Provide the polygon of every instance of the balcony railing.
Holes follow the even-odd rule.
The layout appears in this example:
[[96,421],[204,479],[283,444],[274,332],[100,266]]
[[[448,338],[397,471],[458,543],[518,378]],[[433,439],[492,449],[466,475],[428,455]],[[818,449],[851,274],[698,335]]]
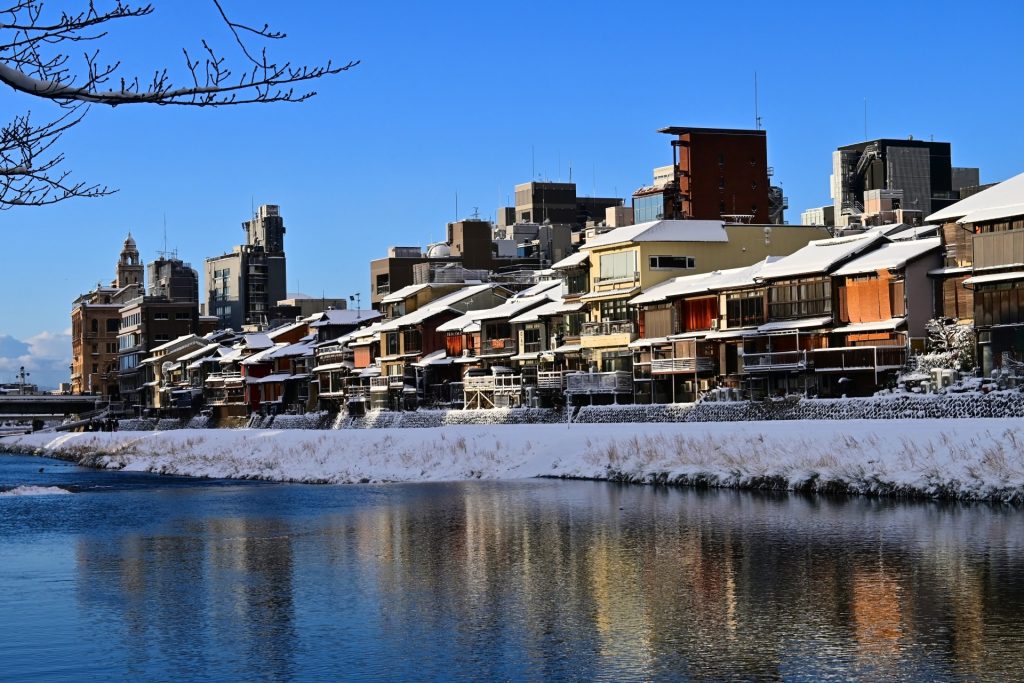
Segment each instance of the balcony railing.
[[598,373],[570,373],[566,375],[566,381],[567,393],[632,393],[632,377],[629,372],[621,371]]
[[566,373],[563,371],[538,371],[537,376],[537,386],[539,389],[552,390],[564,390]]
[[390,284],[384,284],[376,286],[376,294],[379,296],[385,296],[390,294]]
[[999,267],[1024,263],[1024,229],[989,233],[985,233],[974,235],[973,242],[973,265],[975,269],[981,269]]
[[627,321],[603,321],[595,322],[591,321],[582,323],[581,336],[599,336],[617,334],[634,334],[635,330],[634,323]]
[[521,392],[523,384],[522,375],[516,375],[506,374],[502,375],[469,376],[464,379],[464,391],[469,392],[473,391],[511,394],[513,393],[517,394]]
[[713,372],[715,368],[715,364],[714,359],[708,357],[688,358],[676,358],[652,359],[651,364],[651,374],[672,374],[702,372]]
[[814,368],[816,372],[837,372],[855,370],[872,370],[893,369],[902,367],[906,363],[907,355],[906,347],[900,346],[869,346],[867,347],[845,347],[814,350],[813,355]]
[[369,390],[372,392],[385,392],[389,389],[391,377],[385,376],[371,377]]
[[742,356],[743,362],[743,371],[748,372],[760,372],[778,370],[800,370],[808,368],[808,353],[804,351],[788,351],[786,352],[762,353],[746,353]]

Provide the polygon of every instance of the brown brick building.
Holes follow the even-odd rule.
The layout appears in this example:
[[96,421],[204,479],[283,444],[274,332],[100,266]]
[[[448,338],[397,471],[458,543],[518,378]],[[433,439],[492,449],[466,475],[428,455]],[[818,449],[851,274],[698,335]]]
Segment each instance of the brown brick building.
[[637,223],[660,219],[701,219],[760,224],[771,224],[769,205],[770,186],[767,159],[766,131],[761,130],[667,127],[658,131],[676,137],[672,142],[673,152],[674,178],[662,187],[645,187],[634,193],[634,214]]

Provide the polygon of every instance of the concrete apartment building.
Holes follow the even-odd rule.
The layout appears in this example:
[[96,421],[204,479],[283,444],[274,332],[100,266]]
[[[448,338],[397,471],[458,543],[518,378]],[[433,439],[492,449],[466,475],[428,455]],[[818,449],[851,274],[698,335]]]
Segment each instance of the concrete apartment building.
[[727,129],[685,127],[665,127],[658,132],[672,136],[673,166],[655,168],[653,185],[640,188],[633,195],[634,220],[638,223],[666,219],[688,219],[721,220],[759,224],[782,224],[785,199],[779,190],[773,193],[769,180],[770,172],[767,161],[766,131],[760,130]]
[[116,401],[120,396],[118,377],[118,336],[120,324],[120,309],[125,303],[142,295],[144,273],[136,243],[130,233],[124,242],[116,268],[116,274],[110,286],[100,286],[76,298],[72,305],[71,319],[72,343],[71,394],[95,394]]
[[[621,206],[624,201],[620,198],[611,198],[578,196],[576,183],[571,182],[533,181],[515,185],[515,207],[511,213],[516,223],[565,224],[572,226],[575,231],[581,229],[590,221],[603,221],[607,208]],[[499,211],[499,218],[506,220],[510,214],[507,207],[502,207]],[[499,221],[499,225],[503,227],[507,224]]]
[[270,309],[286,297],[286,261],[284,249],[284,235],[286,230],[279,206],[266,204],[259,206],[253,219],[241,223],[246,235],[246,243],[236,246],[231,252],[205,259],[205,271],[207,314],[218,318],[220,327],[238,331],[247,325],[262,327],[267,326]]
[[919,220],[960,200],[960,189],[979,185],[979,172],[977,168],[953,168],[951,161],[951,143],[917,140],[911,137],[906,139],[876,139],[839,147],[832,155],[833,172],[830,178],[830,187],[836,225],[842,226],[864,222],[864,216],[873,215],[866,203],[870,200],[872,191],[902,192],[901,196],[890,194],[886,197],[897,202],[887,210],[903,212]]
[[201,325],[198,301],[198,275],[194,269],[179,259],[162,257],[149,265],[150,287],[148,294],[129,300],[119,309],[120,325],[118,337],[118,376],[120,397],[130,409],[143,409],[150,405],[147,394],[152,378],[148,375],[151,369],[142,362],[149,354],[150,350],[184,335],[201,334],[205,331]]

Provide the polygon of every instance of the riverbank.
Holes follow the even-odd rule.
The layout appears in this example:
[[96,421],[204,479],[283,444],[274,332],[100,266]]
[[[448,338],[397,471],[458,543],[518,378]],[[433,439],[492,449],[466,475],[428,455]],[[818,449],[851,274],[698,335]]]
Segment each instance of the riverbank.
[[0,451],[38,454],[96,467],[192,476],[320,483],[394,482],[557,477],[720,487],[894,495],[1024,503],[1024,418],[995,419],[890,421],[886,420],[786,421],[737,423],[462,425],[428,429],[308,430],[241,429],[235,430],[178,429],[174,431],[58,434],[42,433],[0,439]]

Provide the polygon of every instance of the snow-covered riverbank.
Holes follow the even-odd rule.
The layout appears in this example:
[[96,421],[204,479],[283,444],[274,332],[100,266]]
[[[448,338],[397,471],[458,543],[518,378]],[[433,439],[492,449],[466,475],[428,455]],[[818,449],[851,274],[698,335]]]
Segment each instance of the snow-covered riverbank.
[[737,487],[908,495],[1024,502],[1024,418],[892,421],[871,420],[666,424],[487,425],[413,429],[339,430],[176,430],[172,431],[62,434],[42,433],[0,439],[0,451],[37,453],[94,466],[196,476],[338,483],[369,481],[429,481],[479,478],[506,479],[548,476]]

